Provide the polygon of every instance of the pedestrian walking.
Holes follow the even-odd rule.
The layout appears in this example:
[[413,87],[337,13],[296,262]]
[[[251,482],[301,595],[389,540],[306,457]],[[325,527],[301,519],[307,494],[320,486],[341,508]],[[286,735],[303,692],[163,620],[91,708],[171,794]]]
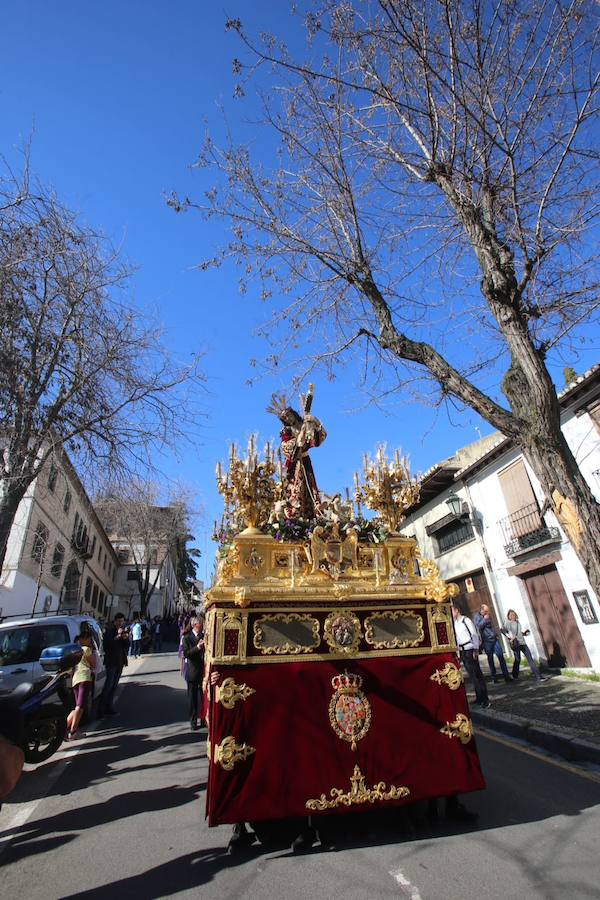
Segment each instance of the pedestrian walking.
[[114,708],[114,695],[123,669],[127,664],[129,636],[129,631],[125,626],[125,616],[121,613],[116,613],[112,624],[108,625],[104,633],[104,643],[106,678],[104,687],[100,698],[99,711],[100,716],[117,714]]
[[97,659],[94,647],[92,635],[89,625],[82,623],[81,630],[76,640],[83,649],[83,656],[74,670],[72,677],[72,686],[74,694],[75,706],[67,716],[67,724],[68,728],[67,739],[71,740],[75,739],[84,711],[87,707],[90,694],[93,689],[93,677],[97,664]]
[[200,686],[202,681],[204,668],[204,639],[203,630],[204,618],[199,616],[191,618],[191,630],[182,639],[183,654],[187,662],[186,676],[188,696],[190,726],[192,730],[197,730],[199,726],[198,722],[199,696]]
[[490,670],[494,683],[498,683],[499,679],[497,675],[494,657],[497,657],[505,681],[510,683],[512,679],[509,674],[498,632],[492,621],[489,607],[485,603],[480,607],[480,612],[475,614],[474,619],[474,623],[478,630],[481,640],[483,648],[488,660]]
[[512,675],[513,679],[517,680],[519,676],[520,662],[521,653],[525,656],[535,680],[539,682],[544,679],[533,659],[533,656],[524,638],[530,634],[530,629],[523,630],[519,620],[518,615],[515,610],[510,609],[507,614],[507,618],[503,624],[502,631],[508,637],[511,648],[514,654],[514,660],[512,670]]
[[156,615],[151,629],[153,652],[160,652],[162,648],[162,630],[163,624],[160,616]]
[[477,704],[486,709],[491,706],[484,677],[479,664],[479,654],[480,640],[478,631],[473,622],[467,617],[463,615],[457,607],[453,606],[452,610],[454,621],[456,637],[460,652],[460,658],[471,679],[475,692]]
[[131,628],[132,648],[132,656],[137,659],[141,655],[142,641],[142,625],[139,619],[136,619],[132,624]]

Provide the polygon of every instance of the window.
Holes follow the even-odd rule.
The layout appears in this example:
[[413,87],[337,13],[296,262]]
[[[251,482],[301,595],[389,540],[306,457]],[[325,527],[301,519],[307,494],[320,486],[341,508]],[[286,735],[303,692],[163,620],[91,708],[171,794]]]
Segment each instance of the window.
[[127,581],[138,581],[138,574],[137,569],[129,569],[127,573]]
[[120,564],[127,564],[129,561],[129,551],[125,549],[119,549],[117,553],[118,560]]
[[93,607],[95,608],[97,607],[98,599],[98,586],[94,583],[92,595],[92,600],[91,602]]
[[65,549],[63,545],[59,543],[55,545],[51,567],[51,573],[53,577],[60,578],[64,561],[65,553]]
[[473,529],[469,521],[459,519],[451,522],[448,525],[436,532],[435,537],[438,549],[438,554],[444,553],[474,538],[474,534]]
[[100,591],[99,598],[99,609],[102,613],[104,611],[105,603],[105,593],[102,591]]
[[76,513],[74,523],[72,535],[73,540],[75,540],[78,530],[80,518],[78,513]]
[[158,564],[158,550],[155,548],[150,551],[150,562],[153,566]]
[[102,548],[102,547],[103,546],[99,545],[98,550],[98,557],[97,555],[98,562],[101,562]]
[[63,503],[63,509],[66,515],[69,512],[71,504],[72,497],[71,492],[67,488],[65,495]]
[[4,630],[0,636],[0,666],[7,666],[28,663],[35,661],[39,655],[37,655],[31,639],[32,633],[32,629],[24,628],[14,628],[16,629]]
[[106,552],[105,550],[104,555],[103,567],[104,571],[106,571],[108,559]]
[[95,553],[96,539],[96,535],[94,535],[92,539],[92,543],[90,552],[93,557],[94,551]]
[[85,598],[85,602],[89,604],[91,603],[92,582],[90,577],[86,577],[85,592],[84,594]]
[[31,552],[31,557],[35,560],[41,563],[43,560],[48,542],[49,536],[49,529],[40,521],[37,526],[34,536]]
[[47,485],[50,492],[54,492],[55,491],[58,474],[58,471],[54,463],[51,463],[49,472]]

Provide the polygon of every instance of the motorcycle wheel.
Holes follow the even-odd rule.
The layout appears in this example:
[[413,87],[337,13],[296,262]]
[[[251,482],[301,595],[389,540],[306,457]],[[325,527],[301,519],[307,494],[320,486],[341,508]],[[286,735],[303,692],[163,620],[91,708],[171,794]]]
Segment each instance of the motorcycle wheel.
[[63,741],[67,726],[66,715],[57,714],[56,711],[50,710],[47,712],[41,711],[32,721],[27,724],[23,749],[25,761],[30,764],[37,764],[46,760],[56,752]]

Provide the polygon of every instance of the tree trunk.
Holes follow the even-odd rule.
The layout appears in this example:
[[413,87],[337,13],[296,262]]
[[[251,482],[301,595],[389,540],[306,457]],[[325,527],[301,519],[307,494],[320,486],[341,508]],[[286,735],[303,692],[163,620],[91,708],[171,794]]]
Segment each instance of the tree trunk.
[[518,443],[540,483],[548,504],[555,513],[582,565],[596,595],[600,598],[600,507],[583,476],[561,429],[559,402],[549,380],[538,378],[534,381],[527,377],[521,367],[513,365],[504,381],[504,391],[511,404],[514,415],[521,421]]
[[27,485],[23,486],[19,485],[0,494],[0,573],[2,573],[7,552],[9,536],[16,516],[19,505],[25,494],[27,489]]

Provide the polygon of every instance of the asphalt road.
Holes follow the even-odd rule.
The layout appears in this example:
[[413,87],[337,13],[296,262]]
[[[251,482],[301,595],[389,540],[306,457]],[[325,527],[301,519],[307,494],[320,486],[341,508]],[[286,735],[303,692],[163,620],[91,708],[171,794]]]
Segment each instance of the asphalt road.
[[119,700],[120,716],[99,722],[89,735],[24,776],[12,797],[0,810],[0,895],[7,900],[53,900],[57,898],[157,898],[164,897],[269,900],[304,898],[409,898],[413,900],[493,900],[519,897],[570,900],[600,896],[600,772],[581,770],[493,736],[478,735],[478,744],[488,786],[487,791],[467,797],[469,807],[481,814],[477,827],[412,825],[398,817],[386,822],[372,816],[345,816],[338,825],[337,849],[295,858],[285,847],[268,853],[258,848],[245,857],[226,856],[230,827],[207,828],[204,819],[204,792],[207,770],[202,734],[187,730],[185,691],[174,652],[142,658],[128,669]]

